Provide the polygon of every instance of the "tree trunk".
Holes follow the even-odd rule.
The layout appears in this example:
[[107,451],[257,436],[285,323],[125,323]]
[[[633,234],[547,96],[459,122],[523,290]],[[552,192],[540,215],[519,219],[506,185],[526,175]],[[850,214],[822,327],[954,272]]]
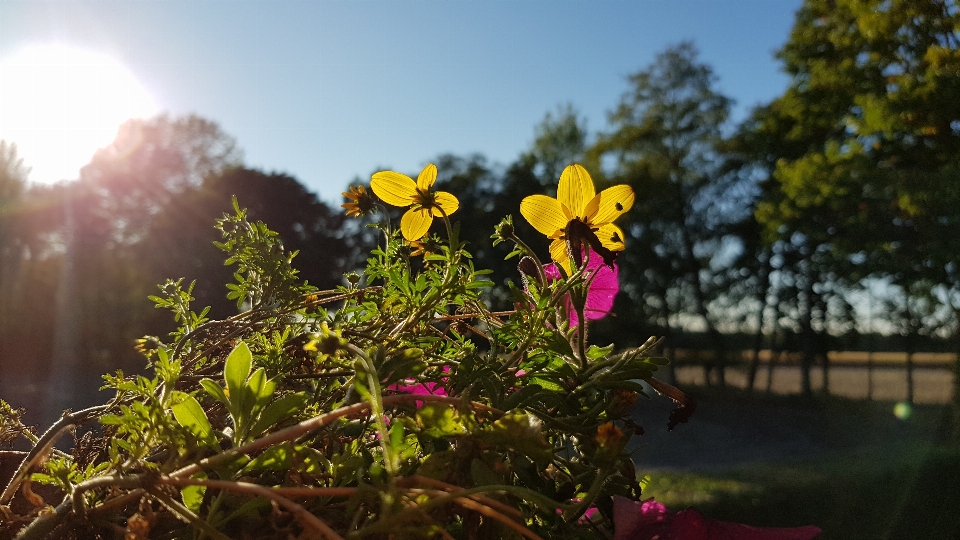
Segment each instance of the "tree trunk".
[[822,364],[822,380],[823,378],[822,389],[823,393],[829,395],[830,391],[829,378],[829,358],[828,356],[829,350],[827,324],[828,323],[827,302],[823,296],[819,296],[817,304],[820,308],[821,333],[816,334],[815,340],[817,345],[817,353],[821,360]]
[[811,370],[814,362],[815,348],[812,324],[813,292],[813,277],[808,262],[807,275],[805,276],[804,293],[801,316],[802,340],[801,348],[802,352],[801,369],[802,374],[801,385],[801,393],[803,397],[812,397]]
[[774,305],[773,321],[773,326],[771,330],[771,352],[767,368],[767,374],[768,376],[766,388],[766,393],[770,394],[772,390],[772,384],[774,372],[774,366],[776,362],[780,360],[780,356],[783,349],[781,340],[778,339],[779,323],[781,312],[779,298],[778,298]]
[[765,305],[763,305],[758,315],[758,327],[754,336],[754,340],[751,360],[747,376],[747,391],[751,393],[754,389],[757,373],[759,369],[760,359],[760,352],[762,347],[763,337],[763,329]]
[[664,318],[664,343],[663,352],[664,356],[669,362],[667,365],[667,372],[668,382],[676,387],[677,381],[675,360],[674,358],[676,349],[673,337],[673,331],[669,321],[670,313],[670,306],[665,293],[661,297],[667,312]]
[[914,404],[914,356],[917,346],[917,328],[910,328],[906,341],[906,352],[905,373],[907,388],[907,394],[906,399],[907,403]]
[[913,363],[914,351],[908,351],[906,359],[906,368],[907,390],[907,397],[906,401],[912,405],[914,402],[914,367]]

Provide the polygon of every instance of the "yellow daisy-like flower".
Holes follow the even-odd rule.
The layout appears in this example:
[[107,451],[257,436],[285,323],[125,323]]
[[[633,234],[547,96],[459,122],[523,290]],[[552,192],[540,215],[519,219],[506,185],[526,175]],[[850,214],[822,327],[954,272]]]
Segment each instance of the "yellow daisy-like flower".
[[346,216],[360,217],[365,215],[372,211],[375,206],[375,201],[372,195],[362,186],[349,186],[350,192],[341,192],[344,196],[352,201],[342,204],[341,207],[346,209]]
[[589,173],[578,163],[565,168],[560,176],[557,199],[544,195],[534,195],[524,198],[520,207],[521,213],[533,227],[553,240],[550,247],[551,256],[558,264],[569,265],[568,239],[576,243],[578,253],[581,246],[588,244],[601,255],[604,251],[615,252],[625,250],[623,231],[612,222],[632,207],[635,196],[630,186],[622,184],[608,188],[597,194]]
[[437,178],[437,167],[433,164],[429,164],[421,171],[416,182],[408,176],[392,171],[381,171],[372,176],[371,189],[383,201],[394,206],[411,208],[401,217],[400,229],[405,239],[409,241],[419,240],[427,233],[435,217],[453,214],[459,207],[459,202],[455,196],[447,192],[431,190]]

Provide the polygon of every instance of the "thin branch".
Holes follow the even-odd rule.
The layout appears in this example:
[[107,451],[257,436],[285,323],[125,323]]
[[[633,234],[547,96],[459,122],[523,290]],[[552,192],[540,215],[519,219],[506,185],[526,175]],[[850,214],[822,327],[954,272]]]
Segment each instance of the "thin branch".
[[292,513],[303,524],[311,527],[329,540],[345,540],[337,533],[322,520],[308,511],[302,506],[279,494],[273,489],[252,483],[217,480],[210,480],[183,478],[159,477],[156,482],[182,487],[194,485],[217,489],[222,489],[269,498]]
[[489,506],[480,503],[466,495],[438,490],[413,488],[407,491],[414,494],[423,494],[437,496],[428,502],[429,506],[437,506],[448,503],[454,503],[498,521],[517,532],[523,536],[532,540],[541,540],[543,539],[523,525],[511,519]]
[[168,495],[159,491],[154,485],[152,489],[148,490],[150,495],[177,517],[186,523],[202,531],[216,540],[231,540],[229,536],[223,534],[188,508]]
[[[413,484],[426,486],[452,493],[463,492],[465,488],[437,480],[416,475],[399,481],[398,484],[405,487],[409,484]],[[500,502],[481,495],[470,495],[471,498],[488,506],[495,507],[498,511],[509,514],[520,519],[523,514],[517,509],[504,504]]]
[[[204,459],[184,467],[170,474],[171,477],[185,477],[193,475],[207,467],[233,459],[240,455],[248,454],[279,443],[295,439],[303,435],[321,428],[342,417],[355,415],[369,410],[371,406],[369,402],[361,402],[319,415],[241,446]],[[384,406],[413,401],[430,402],[440,402],[458,405],[463,403],[462,399],[454,397],[434,395],[406,394],[400,394],[383,397]],[[468,402],[473,408],[498,415],[503,415],[503,411],[475,402]]]
[[113,402],[100,406],[92,407],[75,412],[65,414],[44,433],[24,459],[0,496],[0,505],[5,505],[12,499],[20,485],[32,467],[44,459],[62,434],[70,428],[83,423],[113,406]]

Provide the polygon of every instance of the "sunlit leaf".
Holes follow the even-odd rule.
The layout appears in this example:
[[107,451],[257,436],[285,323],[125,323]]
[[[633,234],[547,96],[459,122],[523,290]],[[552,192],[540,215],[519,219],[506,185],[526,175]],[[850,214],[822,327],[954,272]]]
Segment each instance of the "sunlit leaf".
[[210,423],[203,409],[197,400],[192,396],[187,394],[183,394],[182,399],[171,407],[173,412],[174,416],[180,425],[188,429],[201,440],[205,440],[209,438],[212,431]]

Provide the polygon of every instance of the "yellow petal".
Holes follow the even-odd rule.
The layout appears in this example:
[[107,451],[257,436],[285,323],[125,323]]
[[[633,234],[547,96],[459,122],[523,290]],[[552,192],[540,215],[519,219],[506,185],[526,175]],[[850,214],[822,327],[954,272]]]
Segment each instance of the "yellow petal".
[[372,175],[371,188],[378,197],[385,202],[391,205],[402,207],[408,206],[414,202],[417,195],[416,189],[416,185],[410,177],[393,171],[382,171]]
[[419,175],[417,181],[417,187],[424,191],[428,191],[435,183],[438,171],[436,166],[431,163],[424,168]]
[[599,204],[596,213],[589,220],[592,225],[599,226],[612,222],[625,212],[629,211],[633,204],[635,199],[634,193],[630,186],[621,184],[603,190],[599,195]]
[[445,213],[448,217],[459,209],[459,201],[455,196],[447,192],[439,191],[434,194],[434,202],[439,208],[434,207],[431,210],[433,217],[440,217]]
[[520,209],[521,213],[532,226],[539,232],[549,237],[566,227],[567,221],[564,216],[563,208],[558,200],[547,196],[538,194],[526,197],[521,202]]
[[[567,250],[567,245],[565,240],[557,239],[551,243],[550,248],[551,258],[559,264],[563,264],[569,261],[569,256]],[[566,267],[569,275],[569,264]]]
[[565,168],[561,175],[558,188],[558,201],[565,205],[578,217],[585,217],[584,210],[587,204],[596,194],[593,182],[588,172],[580,164],[574,164]]
[[622,251],[625,249],[624,238],[624,233],[620,228],[613,224],[608,223],[600,227],[596,233],[602,245],[612,251]]
[[596,194],[585,206],[582,216],[585,222],[590,223],[593,217],[598,211],[601,200],[600,194]]
[[400,225],[401,231],[405,239],[412,241],[418,240],[426,234],[432,224],[433,218],[428,210],[424,209],[410,209],[402,216]]

